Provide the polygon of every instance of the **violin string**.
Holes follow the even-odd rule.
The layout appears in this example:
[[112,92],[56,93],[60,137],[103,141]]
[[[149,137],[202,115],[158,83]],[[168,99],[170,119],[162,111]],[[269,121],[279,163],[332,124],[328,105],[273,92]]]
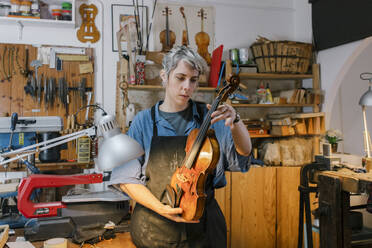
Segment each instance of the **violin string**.
[[206,119],[204,120],[200,129],[197,137],[191,149],[191,151],[185,159],[186,164],[185,164],[187,168],[191,168],[192,165],[195,160],[196,155],[200,148],[207,132],[209,128],[211,119],[211,114],[216,110],[218,105],[220,102],[220,97],[217,97],[215,101],[214,101],[210,110],[208,111]]

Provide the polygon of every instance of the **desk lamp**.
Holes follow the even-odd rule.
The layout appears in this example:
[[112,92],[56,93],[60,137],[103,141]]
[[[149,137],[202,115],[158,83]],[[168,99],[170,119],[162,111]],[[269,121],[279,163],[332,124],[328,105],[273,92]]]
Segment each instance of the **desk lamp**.
[[[84,136],[97,137],[97,129],[104,138],[98,149],[98,168],[103,171],[109,171],[144,154],[142,147],[133,139],[126,135],[121,133],[114,116],[107,115],[105,111],[98,124],[86,129],[70,134],[62,136],[32,145],[0,154],[0,165],[7,167],[8,163],[18,160],[24,161],[24,157],[28,156],[79,138]],[[63,202],[55,202],[35,203],[31,201],[30,197],[34,189],[38,188],[53,187],[58,187],[68,185],[100,183],[104,180],[102,174],[62,175],[33,174],[24,179],[23,177],[18,189],[18,209],[25,217],[30,218],[49,217],[58,215],[58,209],[65,208],[68,206]]]
[[369,134],[367,126],[367,123],[365,110],[367,106],[372,106],[372,88],[371,90],[372,82],[372,73],[363,73],[359,75],[362,80],[367,80],[369,81],[369,85],[368,89],[361,97],[358,104],[362,106],[363,119],[364,127],[364,143],[365,149],[367,153],[367,158],[370,158],[370,151],[371,143]]
[[5,167],[9,163],[16,160],[23,160],[23,158],[28,156],[68,142],[79,138],[85,136],[93,137],[97,136],[97,128],[103,136],[103,142],[99,145],[97,167],[103,171],[111,171],[112,169],[138,157],[144,154],[142,147],[133,139],[126,135],[120,132],[120,130],[114,116],[108,115],[104,112],[98,124],[86,129],[66,135],[62,136],[32,145],[0,154],[0,165]]

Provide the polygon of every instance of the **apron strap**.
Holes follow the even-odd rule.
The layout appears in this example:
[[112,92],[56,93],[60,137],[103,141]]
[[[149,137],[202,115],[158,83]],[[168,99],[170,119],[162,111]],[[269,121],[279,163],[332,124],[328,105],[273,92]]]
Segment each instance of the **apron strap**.
[[154,105],[151,109],[151,116],[153,123],[153,137],[157,137],[158,136],[156,123],[155,120],[155,106],[157,105]]
[[204,109],[206,104],[202,102],[196,101],[193,102],[196,104],[196,108],[200,118],[199,121],[199,125],[201,126],[204,119],[204,114],[203,107]]

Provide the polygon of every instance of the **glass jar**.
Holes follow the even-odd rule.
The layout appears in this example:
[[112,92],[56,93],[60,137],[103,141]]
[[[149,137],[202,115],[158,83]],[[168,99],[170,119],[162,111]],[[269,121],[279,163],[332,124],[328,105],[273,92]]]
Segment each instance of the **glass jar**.
[[36,1],[32,3],[31,8],[31,12],[32,16],[39,17],[40,17],[40,10],[38,2],[37,3]]
[[11,9],[9,13],[9,15],[20,15],[20,1],[18,0],[12,0],[10,1],[11,5]]
[[4,4],[0,4],[0,16],[7,16],[9,14],[11,7],[10,5]]
[[55,8],[51,9],[52,14],[53,18],[53,19],[58,20],[62,20],[62,10],[59,8]]
[[71,21],[72,19],[72,12],[71,10],[67,10],[63,9],[62,12],[62,20],[64,20]]
[[54,20],[62,20],[62,14],[59,12],[53,12],[52,15]]
[[20,9],[19,9],[21,14],[25,16],[27,16],[31,15],[31,6],[32,2],[30,1],[23,1],[21,2],[20,3]]
[[61,5],[63,10],[71,10],[72,8],[72,4],[69,2],[63,2]]

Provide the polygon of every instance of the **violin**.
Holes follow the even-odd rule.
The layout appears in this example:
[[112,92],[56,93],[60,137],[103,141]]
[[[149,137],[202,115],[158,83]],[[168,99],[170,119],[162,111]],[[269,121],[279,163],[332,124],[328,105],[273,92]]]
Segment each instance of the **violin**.
[[220,154],[219,145],[213,129],[209,129],[211,121],[211,115],[217,108],[220,103],[225,101],[229,95],[235,91],[239,85],[240,81],[238,76],[231,76],[227,85],[220,90],[217,97],[214,101],[211,108],[206,115],[200,128],[192,130],[187,139],[186,144],[186,155],[180,167],[178,167],[172,176],[170,184],[166,186],[167,193],[173,207],[179,207],[183,209],[182,217],[186,220],[198,220],[203,214],[207,196],[204,191],[206,181],[208,176],[215,169],[219,159]]
[[211,62],[211,57],[208,51],[208,48],[210,41],[209,35],[205,32],[203,31],[204,27],[203,21],[206,19],[206,13],[205,13],[203,8],[202,7],[198,13],[198,17],[201,17],[201,31],[196,34],[195,37],[195,41],[198,47],[198,51],[199,55],[203,57],[207,63],[209,66]]
[[182,44],[183,46],[187,46],[189,45],[188,32],[187,22],[186,17],[184,11],[184,7],[182,6],[181,5],[180,9],[179,9],[183,17],[185,24],[185,30],[183,30],[182,39]]
[[176,36],[174,32],[169,29],[169,15],[171,15],[171,9],[168,8],[168,7],[165,7],[164,11],[163,9],[163,15],[165,15],[166,19],[166,29],[160,32],[159,38],[160,36],[160,41],[162,44],[162,52],[167,52],[172,49],[176,39]]

